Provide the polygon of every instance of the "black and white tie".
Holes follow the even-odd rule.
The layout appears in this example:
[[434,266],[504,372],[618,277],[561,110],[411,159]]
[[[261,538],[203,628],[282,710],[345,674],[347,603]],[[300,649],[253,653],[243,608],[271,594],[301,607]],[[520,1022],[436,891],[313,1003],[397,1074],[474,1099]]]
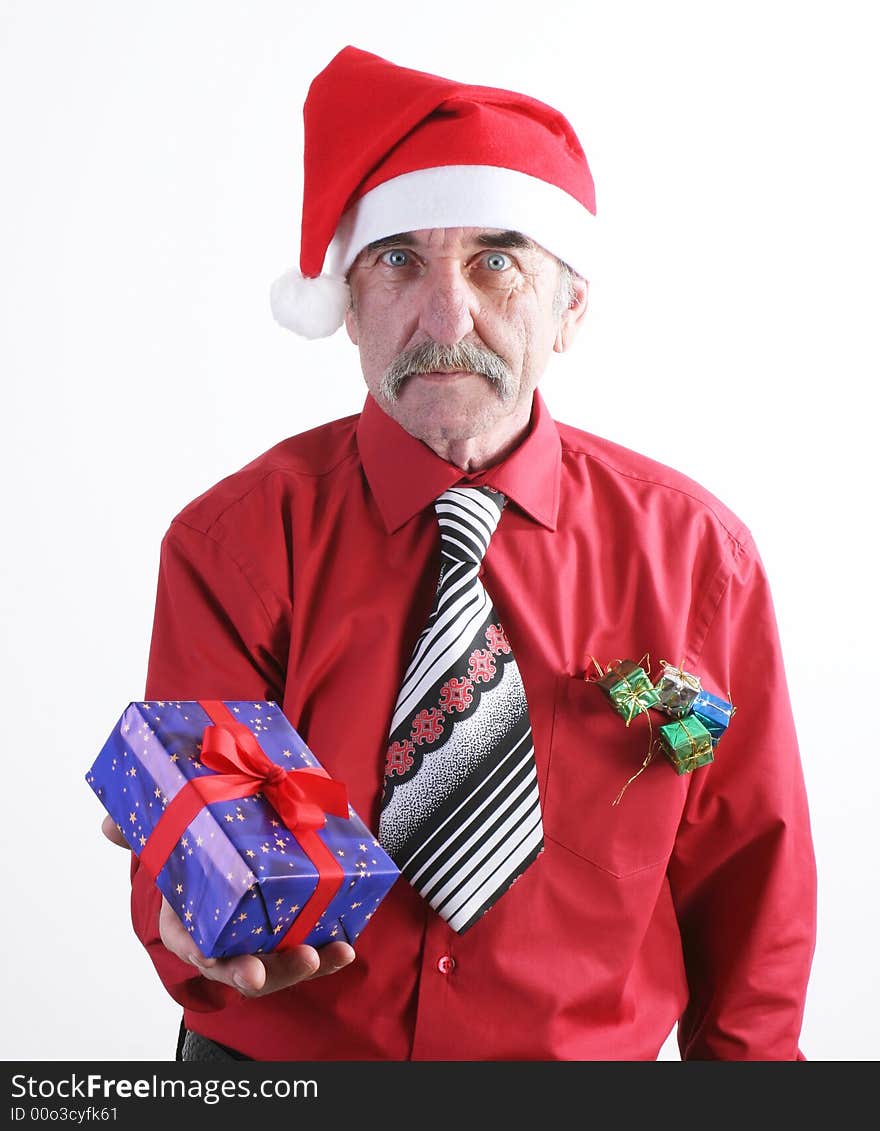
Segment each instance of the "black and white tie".
[[414,887],[457,933],[462,933],[487,911],[538,856],[544,843],[532,734],[522,679],[502,625],[478,574],[507,498],[487,487],[456,487],[445,492],[435,503],[441,538],[441,568],[433,608],[425,628],[417,642],[398,697],[390,729],[379,831],[379,841]]

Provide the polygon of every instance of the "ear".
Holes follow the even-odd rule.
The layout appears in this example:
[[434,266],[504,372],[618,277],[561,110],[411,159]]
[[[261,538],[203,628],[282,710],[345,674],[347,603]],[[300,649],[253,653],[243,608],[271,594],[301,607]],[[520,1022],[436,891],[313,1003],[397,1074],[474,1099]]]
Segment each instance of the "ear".
[[553,347],[555,352],[564,353],[571,347],[583,322],[588,306],[588,293],[589,285],[588,281],[576,276],[572,276],[572,299],[562,314]]
[[357,320],[354,310],[353,303],[350,303],[345,313],[344,320],[347,333],[353,344],[358,345],[358,340]]

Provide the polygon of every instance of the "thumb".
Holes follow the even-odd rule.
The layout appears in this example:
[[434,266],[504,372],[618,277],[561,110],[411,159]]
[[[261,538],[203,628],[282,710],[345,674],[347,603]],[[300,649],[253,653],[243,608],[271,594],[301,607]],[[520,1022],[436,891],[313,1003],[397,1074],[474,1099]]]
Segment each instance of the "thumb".
[[102,819],[101,830],[104,836],[113,843],[121,847],[129,848],[130,847],[117,824],[109,814]]

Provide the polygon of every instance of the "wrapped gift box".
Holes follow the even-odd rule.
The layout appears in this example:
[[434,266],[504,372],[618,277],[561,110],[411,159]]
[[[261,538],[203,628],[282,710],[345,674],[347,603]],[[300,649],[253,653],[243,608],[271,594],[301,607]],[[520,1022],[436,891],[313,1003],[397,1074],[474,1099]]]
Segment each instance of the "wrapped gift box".
[[732,704],[725,700],[702,689],[692,704],[692,712],[700,721],[710,733],[714,747],[726,731],[735,710]]
[[608,670],[596,682],[609,699],[614,708],[624,719],[628,727],[634,717],[652,707],[656,706],[659,700],[657,693],[644,669],[631,660],[621,660],[609,666]]
[[231,701],[130,702],[85,778],[205,955],[211,957],[266,952],[304,942],[317,947],[336,939],[354,943],[399,875],[397,867],[347,801],[344,784],[332,781],[275,703]]
[[664,752],[680,775],[691,771],[714,760],[711,736],[708,731],[699,720],[692,714],[659,727],[658,733]]
[[700,678],[661,660],[663,673],[655,685],[658,696],[657,708],[673,718],[679,718],[689,713],[701,689]]

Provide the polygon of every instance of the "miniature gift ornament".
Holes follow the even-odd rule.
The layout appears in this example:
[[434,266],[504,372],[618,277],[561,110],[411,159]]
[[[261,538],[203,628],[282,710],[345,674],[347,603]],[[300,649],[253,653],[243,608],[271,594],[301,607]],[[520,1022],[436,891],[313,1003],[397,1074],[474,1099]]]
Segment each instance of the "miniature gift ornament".
[[632,660],[619,660],[609,666],[608,670],[596,682],[609,699],[614,708],[624,719],[627,726],[639,714],[658,704],[659,697],[645,670]]
[[661,660],[663,672],[656,684],[658,699],[657,708],[676,719],[689,713],[695,700],[701,689],[700,678]]
[[658,733],[664,752],[673,765],[679,775],[687,773],[701,766],[713,762],[713,745],[710,733],[697,717],[691,714],[660,727]]
[[714,748],[725,732],[736,709],[731,703],[702,689],[692,704],[692,713],[705,727],[710,733]]

